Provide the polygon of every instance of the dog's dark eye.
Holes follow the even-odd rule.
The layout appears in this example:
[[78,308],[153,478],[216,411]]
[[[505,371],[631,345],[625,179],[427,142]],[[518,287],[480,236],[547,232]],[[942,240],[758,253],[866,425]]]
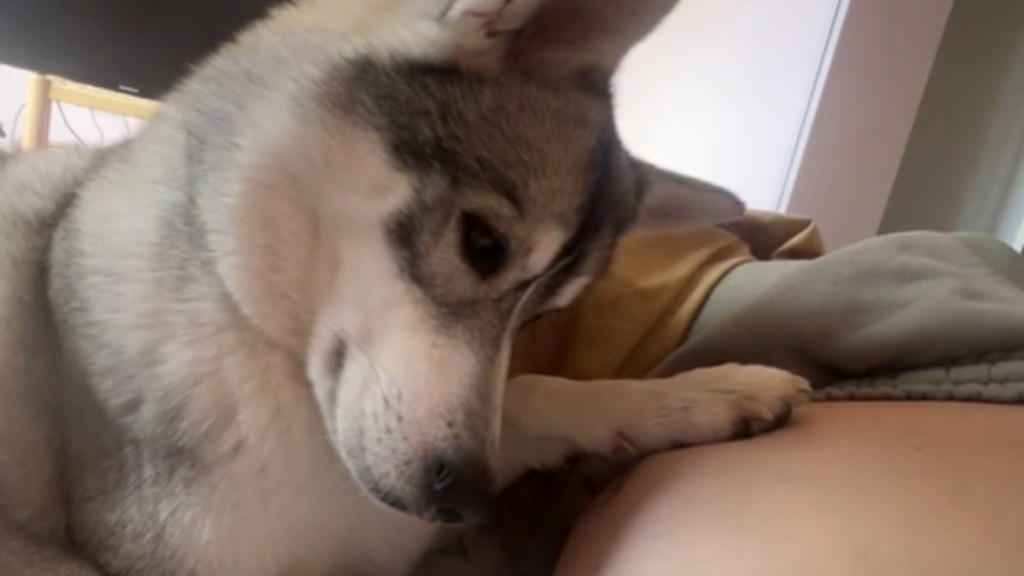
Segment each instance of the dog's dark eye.
[[482,218],[473,214],[463,213],[461,220],[461,241],[463,255],[468,265],[483,279],[487,279],[498,273],[506,264],[508,253],[505,243],[495,230]]

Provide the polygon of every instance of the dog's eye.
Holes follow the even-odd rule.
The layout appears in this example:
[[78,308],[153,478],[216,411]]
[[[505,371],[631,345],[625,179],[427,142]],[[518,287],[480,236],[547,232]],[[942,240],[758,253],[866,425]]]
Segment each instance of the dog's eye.
[[495,275],[506,265],[508,250],[503,240],[495,230],[481,217],[468,213],[464,213],[461,218],[461,241],[463,255],[468,265],[483,279],[487,279]]

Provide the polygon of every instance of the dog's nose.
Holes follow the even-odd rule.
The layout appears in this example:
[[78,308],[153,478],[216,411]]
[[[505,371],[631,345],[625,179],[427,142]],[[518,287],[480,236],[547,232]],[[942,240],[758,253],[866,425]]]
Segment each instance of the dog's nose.
[[440,459],[429,468],[427,488],[435,519],[442,523],[455,525],[483,523],[489,518],[494,497],[493,483],[486,467],[478,464],[447,459]]

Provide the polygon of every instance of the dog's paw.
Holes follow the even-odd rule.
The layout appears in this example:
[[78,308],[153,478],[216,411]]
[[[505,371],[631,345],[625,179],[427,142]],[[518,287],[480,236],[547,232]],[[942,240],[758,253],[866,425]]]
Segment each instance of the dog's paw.
[[788,421],[795,406],[807,400],[811,389],[807,380],[783,370],[755,365],[726,365],[684,373],[674,377],[647,382],[643,397],[637,400],[645,406],[635,413],[648,415],[623,427],[618,436],[618,449],[641,455],[673,448],[746,438],[776,429]]
[[725,440],[749,437],[771,431],[785,424],[790,418],[794,407],[807,401],[811,392],[811,385],[806,379],[786,371],[770,367],[753,365],[728,365],[720,368],[724,379],[720,386],[713,389],[718,393],[732,396],[734,404],[735,412],[732,416],[733,421]]
[[754,365],[726,365],[690,371],[665,379],[576,381],[554,377],[524,375],[511,380],[507,387],[499,477],[504,487],[526,471],[556,467],[573,455],[586,454],[606,457],[620,463],[674,448],[732,440],[763,433],[783,425],[790,418],[794,406],[808,399],[810,387],[805,379],[782,370]]

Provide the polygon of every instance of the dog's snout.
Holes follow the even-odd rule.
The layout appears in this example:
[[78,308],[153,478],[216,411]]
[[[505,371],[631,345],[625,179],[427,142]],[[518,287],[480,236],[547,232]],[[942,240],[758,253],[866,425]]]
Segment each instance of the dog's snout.
[[490,515],[494,494],[493,483],[486,467],[476,463],[447,459],[439,459],[429,468],[427,480],[427,493],[433,511],[432,516],[441,523],[457,525],[483,523]]

